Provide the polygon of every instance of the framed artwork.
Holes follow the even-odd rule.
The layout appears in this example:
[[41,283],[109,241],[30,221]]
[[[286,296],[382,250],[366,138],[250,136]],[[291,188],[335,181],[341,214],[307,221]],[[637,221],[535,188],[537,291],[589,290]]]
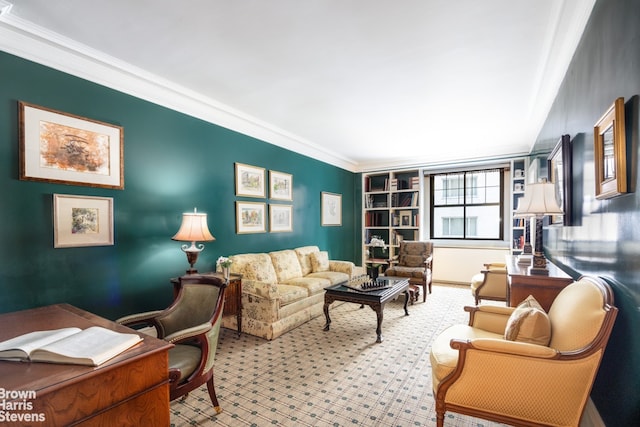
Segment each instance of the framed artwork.
[[564,215],[551,215],[551,224],[561,224],[567,226],[571,226],[572,210],[572,149],[569,135],[562,135],[555,147],[547,159],[549,179],[554,185],[556,197],[558,204],[564,210]]
[[293,201],[293,192],[292,175],[290,174],[269,170],[269,177],[270,199],[278,200]]
[[411,227],[412,225],[412,211],[408,210],[404,210],[399,212],[399,226],[402,227]]
[[28,180],[116,189],[124,189],[123,150],[123,128],[118,126],[82,117],[19,101],[19,171],[21,180]]
[[341,226],[342,213],[341,208],[341,194],[338,194],[326,192],[321,192],[321,226]]
[[293,231],[293,226],[292,217],[293,213],[291,205],[269,204],[269,212],[270,232],[289,232]]
[[266,169],[239,163],[235,163],[236,193],[237,196],[243,196],[261,198],[265,198],[265,170]]
[[606,199],[627,193],[626,148],[624,98],[617,98],[613,104],[594,126],[594,147],[596,199]]
[[266,203],[254,202],[246,202],[236,201],[236,228],[238,234],[255,233],[262,233],[266,232]]
[[113,220],[113,198],[54,194],[53,199],[54,234],[54,248],[97,246],[106,246],[114,244]]

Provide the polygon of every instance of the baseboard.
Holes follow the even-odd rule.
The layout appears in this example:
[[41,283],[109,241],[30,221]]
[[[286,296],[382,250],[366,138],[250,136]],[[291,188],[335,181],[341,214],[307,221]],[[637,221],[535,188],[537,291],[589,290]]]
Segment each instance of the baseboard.
[[606,427],[606,426],[599,414],[599,413],[590,397],[586,406],[580,423],[580,427]]

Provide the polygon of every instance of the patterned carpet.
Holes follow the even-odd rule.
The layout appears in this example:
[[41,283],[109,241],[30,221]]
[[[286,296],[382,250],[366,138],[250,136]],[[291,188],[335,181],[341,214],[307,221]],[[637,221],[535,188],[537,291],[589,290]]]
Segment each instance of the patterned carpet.
[[[419,302],[409,308],[409,317],[403,315],[403,297],[386,305],[382,330],[384,341],[376,345],[376,314],[369,308],[347,303],[331,308],[331,331],[323,332],[324,316],[319,317],[270,342],[248,335],[237,336],[236,332],[226,329],[222,332],[216,357],[215,374],[217,396],[223,412],[216,416],[205,387],[193,392],[184,401],[176,400],[171,405],[171,427],[199,425],[236,426],[435,426],[435,405],[432,392],[429,355],[430,343],[438,333],[451,324],[469,321],[462,307],[474,304],[468,287],[435,286],[426,303]],[[445,426],[498,426],[498,424],[447,412]]]

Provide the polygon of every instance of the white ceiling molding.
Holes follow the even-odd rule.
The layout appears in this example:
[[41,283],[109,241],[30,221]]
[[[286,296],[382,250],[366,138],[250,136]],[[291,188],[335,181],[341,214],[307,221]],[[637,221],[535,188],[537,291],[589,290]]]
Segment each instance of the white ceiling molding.
[[357,171],[357,165],[340,154],[331,152],[310,142],[206,97],[98,51],[23,20],[11,14],[12,4],[0,0],[0,50],[105,86],[235,131],[272,144],[353,172]]

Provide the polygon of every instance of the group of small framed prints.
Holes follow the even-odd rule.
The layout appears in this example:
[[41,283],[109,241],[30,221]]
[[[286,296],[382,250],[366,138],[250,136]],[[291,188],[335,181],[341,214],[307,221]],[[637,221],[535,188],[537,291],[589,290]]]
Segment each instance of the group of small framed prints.
[[[266,198],[266,172],[264,168],[239,163],[235,163],[235,177],[236,197]],[[243,201],[236,201],[236,229],[238,234],[255,233],[266,233],[267,204],[263,202]],[[269,203],[269,232],[293,232],[293,208],[291,204],[275,203]],[[269,170],[269,199],[276,201],[293,201],[293,178],[291,174]]]
[[[123,153],[123,131],[122,127],[28,103],[20,100],[18,104],[19,128],[19,178],[24,180],[122,190],[124,186]],[[53,194],[54,248],[114,245],[113,221],[113,198],[75,195]]]

